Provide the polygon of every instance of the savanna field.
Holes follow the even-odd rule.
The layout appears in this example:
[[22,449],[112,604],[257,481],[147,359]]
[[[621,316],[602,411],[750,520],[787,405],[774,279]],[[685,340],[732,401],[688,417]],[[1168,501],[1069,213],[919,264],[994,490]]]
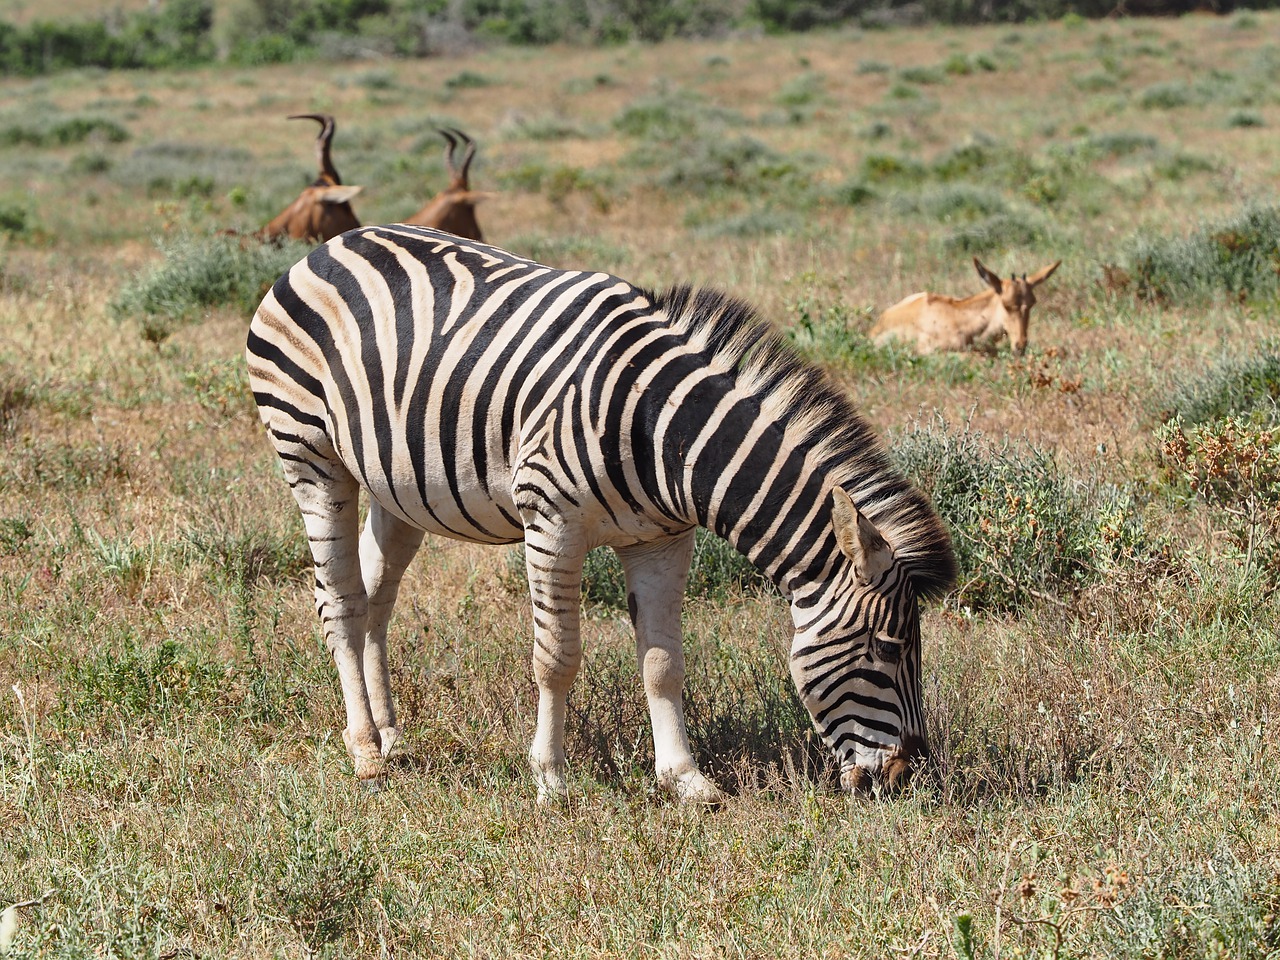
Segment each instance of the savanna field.
[[[145,72],[82,70],[0,82],[0,910],[0,954],[17,957],[962,957],[1266,958],[1280,956],[1280,602],[1280,12],[1225,16],[862,30],[592,48],[495,46],[447,56]],[[616,562],[591,556],[583,611],[587,661],[570,697],[570,801],[542,808],[525,758],[534,723],[529,604],[519,552],[430,538],[410,569],[391,628],[393,679],[407,743],[380,791],[357,785],[342,738],[342,695],[314,613],[306,535],[246,388],[244,333],[261,294],[307,247],[244,247],[216,231],[256,229],[314,177],[313,124],[283,119],[307,111],[336,116],[333,158],[366,225],[406,218],[447,182],[437,126],[460,127],[480,143],[471,175],[486,241],[555,266],[609,271],[641,285],[708,284],[751,302],[852,397],[950,525],[962,568],[956,591],[923,613],[925,692],[932,760],[902,795],[846,797],[787,672],[787,603],[713,538],[701,539],[685,610],[687,719],[701,765],[732,797],[720,811],[683,808],[655,786],[649,723]],[[925,355],[867,339],[878,312],[916,290],[976,294],[974,255],[1003,276],[1063,264],[1038,291],[1027,353]]]

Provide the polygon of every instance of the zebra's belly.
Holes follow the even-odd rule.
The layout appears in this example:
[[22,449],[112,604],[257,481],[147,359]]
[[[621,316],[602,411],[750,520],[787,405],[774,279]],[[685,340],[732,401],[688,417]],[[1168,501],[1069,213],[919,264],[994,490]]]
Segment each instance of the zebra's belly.
[[382,507],[417,528],[429,533],[471,542],[492,543],[509,543],[523,540],[524,532],[512,495],[510,476],[469,477],[456,469],[445,469],[437,459],[434,470],[392,469],[388,471],[370,469],[361,481],[370,496]]

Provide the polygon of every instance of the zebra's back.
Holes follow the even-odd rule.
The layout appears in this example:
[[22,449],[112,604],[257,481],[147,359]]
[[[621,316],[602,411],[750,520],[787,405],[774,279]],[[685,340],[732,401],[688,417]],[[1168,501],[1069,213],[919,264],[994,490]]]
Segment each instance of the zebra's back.
[[[583,414],[574,398],[590,400],[589,378],[602,372],[593,364],[631,324],[652,324],[648,295],[608,274],[557,270],[430,229],[394,225],[354,230],[316,249],[273,286],[251,322],[247,351],[251,383],[264,421],[282,458],[337,459],[382,506],[419,529],[472,541],[513,542],[524,536],[518,500],[517,465],[537,470],[537,447],[556,419]],[[552,454],[564,495],[581,504],[592,491],[568,489],[590,471],[571,469],[573,460],[595,456],[593,448]]]

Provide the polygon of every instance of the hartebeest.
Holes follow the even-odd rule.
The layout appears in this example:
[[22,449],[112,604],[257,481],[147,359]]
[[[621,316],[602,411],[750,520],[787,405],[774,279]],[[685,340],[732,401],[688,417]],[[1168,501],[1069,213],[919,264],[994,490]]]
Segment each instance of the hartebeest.
[[913,294],[884,311],[871,331],[871,337],[878,344],[894,338],[912,341],[920,354],[943,350],[993,350],[1000,337],[1007,334],[1013,350],[1019,354],[1024,353],[1027,345],[1029,313],[1036,300],[1033,289],[1050,276],[1062,262],[1057,261],[1030,275],[1002,280],[975,257],[973,261],[979,275],[991,288],[963,299],[927,292]]
[[361,191],[362,187],[343,185],[330,157],[331,141],[336,127],[334,118],[327,114],[290,115],[287,119],[314,119],[322,125],[316,142],[319,170],[316,180],[304,190],[291,205],[254,234],[258,239],[269,240],[290,238],[316,242],[322,242],[361,225],[348,202]]
[[[469,168],[476,151],[476,145],[473,139],[460,130],[448,128],[438,131],[446,139],[445,160],[450,179],[448,187],[437,194],[419,211],[403,222],[413,225],[436,228],[464,238],[482,242],[483,236],[475,216],[475,204],[485,197],[485,193],[472,191],[469,186]],[[454,155],[460,143],[466,144],[460,166],[455,166]]]

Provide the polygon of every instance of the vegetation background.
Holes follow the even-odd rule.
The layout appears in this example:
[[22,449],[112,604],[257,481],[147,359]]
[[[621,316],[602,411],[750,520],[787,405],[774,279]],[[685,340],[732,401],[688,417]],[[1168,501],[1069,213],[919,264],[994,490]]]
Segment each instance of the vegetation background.
[[[863,17],[804,35],[734,29],[717,38],[580,46],[472,46],[481,29],[455,33],[449,57],[334,59],[316,47],[285,64],[239,62],[216,40],[207,66],[172,70],[14,69],[0,84],[0,923],[0,952],[14,957],[525,956],[1275,957],[1280,951],[1279,737],[1280,351],[1276,341],[1280,260],[1280,14],[1245,10],[1228,16],[905,27]],[[934,762],[906,795],[870,802],[843,798],[786,675],[787,609],[713,538],[702,541],[686,615],[689,719],[702,762],[735,797],[716,814],[678,808],[654,791],[647,723],[613,563],[593,555],[587,609],[588,663],[572,697],[573,796],[566,809],[538,809],[525,762],[534,702],[518,554],[432,539],[410,571],[393,630],[395,684],[407,730],[407,754],[380,793],[357,788],[342,744],[339,689],[317,631],[302,527],[245,390],[242,338],[257,297],[304,248],[246,250],[213,234],[263,223],[313,177],[312,128],[282,119],[309,110],[338,116],[334,158],[368,224],[405,217],[445,183],[437,125],[458,125],[481,143],[472,183],[495,193],[480,212],[493,242],[555,265],[609,270],[641,284],[709,283],[753,302],[852,395],[951,523],[965,573],[954,596],[925,613],[926,695]],[[972,255],[1005,274],[1064,259],[1033,314],[1029,355],[916,356],[865,339],[876,311],[918,289],[977,292]],[[83,13],[52,1],[17,11],[9,38],[47,16]]]

